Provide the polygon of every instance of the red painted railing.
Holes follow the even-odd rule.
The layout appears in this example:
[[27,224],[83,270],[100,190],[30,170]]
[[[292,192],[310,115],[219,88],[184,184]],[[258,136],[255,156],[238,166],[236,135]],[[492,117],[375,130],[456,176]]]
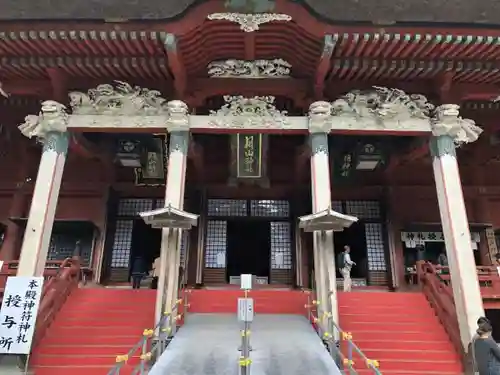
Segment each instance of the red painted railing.
[[418,281],[421,286],[424,293],[436,313],[457,351],[463,359],[465,353],[460,336],[457,318],[452,290],[449,284],[449,276],[447,273],[447,268],[433,265],[422,261],[417,263],[417,271]]
[[[71,292],[77,287],[81,274],[80,262],[78,257],[70,258],[63,261],[53,261],[47,262],[44,274],[45,279],[37,319],[35,335],[33,342],[33,347],[40,340]],[[0,293],[2,298],[7,277],[16,275],[18,265],[18,261],[10,261],[5,262],[0,272]]]

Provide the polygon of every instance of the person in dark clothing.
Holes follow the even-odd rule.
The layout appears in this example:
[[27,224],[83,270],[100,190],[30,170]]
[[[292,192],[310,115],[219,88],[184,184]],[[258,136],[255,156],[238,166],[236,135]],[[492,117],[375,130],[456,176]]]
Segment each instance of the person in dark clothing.
[[[478,374],[477,370],[477,366],[475,362],[473,346],[479,335],[476,333],[469,344],[467,354],[467,363],[466,361],[468,368],[474,369],[472,371],[472,372],[477,375]],[[484,323],[490,323],[489,319],[486,317],[482,317],[478,318],[477,323],[476,323],[478,327]],[[470,373],[470,371],[466,371],[466,373]]]
[[136,257],[133,263],[131,275],[132,275],[132,285],[133,289],[140,289],[142,279],[143,279],[147,272],[146,268],[146,264],[143,258],[141,257]]
[[472,353],[477,373],[480,375],[500,375],[500,349],[491,336],[492,332],[492,324],[485,318],[479,325],[477,332],[478,337],[473,340]]

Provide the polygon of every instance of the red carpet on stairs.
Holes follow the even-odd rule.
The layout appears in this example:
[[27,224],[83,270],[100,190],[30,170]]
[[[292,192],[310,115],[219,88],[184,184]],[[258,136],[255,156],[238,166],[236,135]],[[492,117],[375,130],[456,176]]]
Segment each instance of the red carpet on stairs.
[[[115,363],[116,356],[125,354],[140,339],[145,328],[152,328],[154,321],[154,310],[156,294],[156,290],[144,290],[89,288],[76,290],[69,298],[61,310],[39,345],[35,348],[31,358],[30,363],[35,375],[106,375]],[[138,358],[132,358],[120,375],[129,375],[134,364],[138,364]]]
[[[144,329],[151,328],[154,323],[154,307],[156,294],[155,290],[79,289],[68,299],[48,332],[34,351],[30,362],[36,375],[106,375],[114,364],[116,356],[125,354],[140,338]],[[462,374],[460,361],[448,337],[423,294],[419,293],[363,292],[339,293],[340,326],[345,330],[352,333],[354,341],[369,359],[379,360],[381,373],[389,375],[457,375]],[[306,294],[299,291],[263,289],[251,291],[249,296],[255,299],[255,313],[305,315]],[[237,299],[243,297],[243,292],[237,289],[216,289],[212,290],[192,290],[189,294],[189,313],[237,313]],[[359,356],[354,355],[355,367],[359,374],[371,374]],[[138,363],[138,358],[132,358],[124,371],[119,375],[130,375],[133,365]]]
[[[254,298],[254,308],[256,313],[271,314],[300,314],[305,315],[305,305],[307,302],[307,295],[301,291],[279,290],[254,290],[249,293],[249,297]],[[236,313],[237,309],[237,299],[244,297],[243,292],[238,289],[231,289],[217,290],[192,290],[189,295],[188,302],[190,306],[188,312],[195,313]]]
[[[354,341],[368,358],[379,361],[381,373],[391,375],[457,375],[462,374],[460,360],[433,310],[422,293],[360,292],[338,293],[339,302],[340,324],[344,330],[352,333]],[[275,290],[254,290],[248,295],[254,299],[256,313],[296,314],[306,315],[304,306],[307,302],[307,295],[299,291]],[[241,290],[193,290],[189,296],[190,312],[207,313],[236,313],[237,299],[244,296]],[[356,370],[361,374],[370,374],[374,371],[368,370],[359,356],[355,356]]]
[[[445,331],[425,297],[422,293],[358,292],[339,293],[338,297],[339,301],[340,325],[344,330],[352,333],[353,340],[368,358],[379,361],[381,373],[391,375],[414,375],[419,374],[438,375],[457,375],[462,374],[462,368],[460,360]],[[356,369],[363,369],[362,361],[358,358],[354,359]],[[360,373],[367,374],[372,372],[367,370]]]

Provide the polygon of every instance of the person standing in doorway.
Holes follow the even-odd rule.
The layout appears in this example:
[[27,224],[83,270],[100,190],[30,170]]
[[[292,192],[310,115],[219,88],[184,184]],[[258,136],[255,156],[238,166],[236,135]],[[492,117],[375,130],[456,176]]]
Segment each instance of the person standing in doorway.
[[140,289],[141,284],[142,280],[146,274],[146,264],[143,258],[144,257],[139,256],[134,259],[131,275],[132,277],[132,285],[133,289]]
[[152,267],[152,271],[151,269],[152,276],[151,289],[157,289],[158,285],[158,281],[160,270],[160,256],[158,256],[154,261]]
[[352,267],[357,264],[351,260],[350,253],[350,246],[346,245],[344,247],[344,252],[340,253],[337,260],[338,264],[339,270],[343,278],[343,292],[350,292],[352,288],[351,271]]

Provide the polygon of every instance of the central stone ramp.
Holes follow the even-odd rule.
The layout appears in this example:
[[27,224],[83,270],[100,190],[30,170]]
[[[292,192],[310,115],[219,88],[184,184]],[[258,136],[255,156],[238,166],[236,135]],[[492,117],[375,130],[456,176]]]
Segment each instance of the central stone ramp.
[[[340,375],[341,373],[334,363],[307,319],[298,315],[257,314],[251,327],[251,345],[254,349],[251,353],[251,375]],[[240,354],[237,349],[241,342],[240,329],[242,328],[237,321],[235,314],[190,314],[185,325],[179,331],[167,349],[154,366],[149,375],[239,375],[238,360]]]

